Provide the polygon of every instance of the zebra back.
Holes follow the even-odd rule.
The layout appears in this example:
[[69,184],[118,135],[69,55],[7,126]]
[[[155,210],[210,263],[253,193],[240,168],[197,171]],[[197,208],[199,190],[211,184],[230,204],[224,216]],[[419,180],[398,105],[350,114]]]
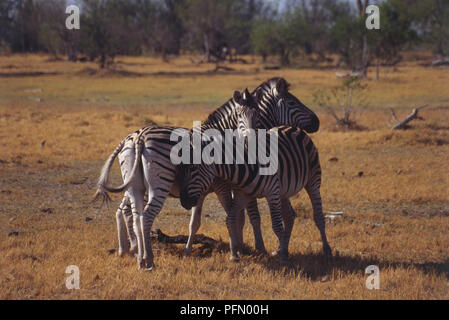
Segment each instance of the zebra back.
[[236,162],[229,164],[209,164],[190,165],[186,168],[184,173],[187,177],[181,191],[181,202],[187,209],[190,205],[194,206],[198,200],[209,188],[215,178],[218,177],[233,184],[233,187],[240,189],[252,197],[265,197],[269,187],[275,184],[279,184],[281,196],[287,198],[297,193],[309,183],[320,183],[321,179],[321,170],[318,156],[318,152],[312,141],[302,129],[285,126],[281,126],[272,129],[267,132],[267,142],[266,149],[270,151],[270,145],[272,137],[277,135],[278,151],[276,155],[278,162],[278,167],[275,175],[264,175],[260,174],[261,165],[257,163],[253,164],[246,162],[242,164],[236,164]]

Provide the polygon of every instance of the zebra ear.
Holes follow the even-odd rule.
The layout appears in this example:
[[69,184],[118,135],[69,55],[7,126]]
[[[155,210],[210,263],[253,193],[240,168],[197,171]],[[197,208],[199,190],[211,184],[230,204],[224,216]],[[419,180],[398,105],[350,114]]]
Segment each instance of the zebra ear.
[[258,101],[255,100],[253,96],[249,91],[247,88],[246,88],[243,94],[243,100],[247,102],[247,106],[251,108],[256,108],[258,107],[257,104]]
[[235,91],[234,94],[233,98],[236,103],[242,105],[243,103],[243,99],[241,93],[239,91]]
[[279,79],[276,85],[276,90],[278,95],[281,96],[287,93],[289,89],[289,85],[290,86],[287,81],[283,78],[279,78]]
[[261,103],[259,102],[262,101],[264,92],[263,91],[261,88],[257,88],[259,89],[256,89],[255,96],[256,96],[257,104]]
[[243,100],[250,100],[251,98],[251,96],[247,88],[246,88],[243,93]]
[[249,104],[247,103],[251,101],[250,99],[250,95],[247,89],[245,89],[242,93],[242,99],[245,104]]

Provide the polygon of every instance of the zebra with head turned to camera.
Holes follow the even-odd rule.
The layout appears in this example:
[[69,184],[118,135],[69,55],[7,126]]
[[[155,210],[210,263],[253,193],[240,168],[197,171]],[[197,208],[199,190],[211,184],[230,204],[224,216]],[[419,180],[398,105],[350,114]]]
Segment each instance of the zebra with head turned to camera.
[[[316,115],[289,92],[289,86],[284,78],[273,78],[263,83],[253,92],[253,96],[260,92],[259,109],[260,127],[270,128],[282,124],[278,121],[285,121],[289,124],[303,128],[309,132],[316,132],[319,127],[319,120]],[[153,156],[149,156],[149,162],[154,156],[153,165],[150,173],[154,177],[158,176],[164,180],[171,196],[179,197],[179,182],[176,178],[178,167],[170,161],[170,151],[173,144],[170,140],[171,131],[178,129],[173,127],[148,127],[137,131],[125,139],[105,164],[105,169],[109,167],[114,159],[118,155],[123,178],[125,182],[130,175],[135,158],[135,141],[138,141],[137,137],[147,131],[147,136],[153,136],[152,142],[153,146],[152,152]],[[126,191],[122,202],[116,214],[119,238],[119,254],[121,255],[130,250],[134,252],[137,248],[137,240],[134,230],[134,226],[130,224],[132,214],[130,207],[130,193],[144,192],[146,180],[141,169],[136,171],[135,186]],[[235,118],[235,104],[232,98],[225,104],[213,112],[204,123],[220,128],[236,128],[237,124]],[[201,215],[203,198],[192,211],[192,216],[189,228],[189,240],[186,247],[186,254],[192,250],[193,237],[199,228]],[[254,230],[256,248],[261,251],[265,250],[260,230],[260,217],[257,210],[257,202],[253,201],[248,206],[248,211],[258,213],[253,215],[256,219],[250,219]],[[232,198],[230,188],[218,179],[212,186],[210,192],[216,192],[221,203],[226,205],[228,199]],[[106,188],[108,175],[104,169],[98,185],[98,194],[103,194],[107,191],[118,191],[113,188]],[[130,247],[128,243],[128,235],[131,243]]]
[[[177,172],[171,158],[173,146],[178,143],[172,139],[172,134],[180,128],[170,127],[147,127],[137,132],[125,139],[108,160],[103,168],[98,187],[97,194],[106,196],[106,191],[119,192],[126,190],[126,196],[131,205],[133,220],[133,226],[132,230],[135,236],[137,251],[138,263],[140,268],[151,269],[153,265],[153,255],[149,235],[154,219],[160,211],[167,196],[176,192],[173,187]],[[258,107],[251,94],[246,90],[242,95],[238,92],[234,93],[232,115],[227,123],[244,131],[248,126],[258,125],[251,119],[257,119]],[[119,149],[123,147],[133,135],[135,150],[134,158],[128,160],[133,162],[132,170],[124,175],[126,181],[120,188],[107,187],[108,175],[113,160],[117,155]],[[208,121],[200,127],[200,132],[206,132],[210,129],[223,133],[227,128],[221,117],[209,118]],[[148,193],[148,200],[145,209],[143,195],[146,189]],[[136,178],[140,169],[144,176]],[[124,236],[126,231],[122,231],[118,236]],[[183,133],[189,133],[185,128]]]
[[268,176],[262,173],[263,167],[260,163],[250,164],[246,162],[242,165],[213,163],[214,164],[192,164],[183,166],[184,184],[181,188],[181,204],[187,209],[194,207],[217,177],[231,184],[234,196],[228,205],[230,209],[226,222],[230,237],[231,259],[236,259],[240,244],[239,239],[241,231],[237,219],[239,212],[255,199],[263,197],[267,198],[272,222],[272,227],[279,240],[279,250],[281,262],[286,262],[288,258],[288,247],[294,222],[295,213],[290,204],[289,198],[297,194],[301,189],[305,188],[312,203],[314,214],[314,220],[321,234],[324,256],[329,259],[332,254],[327,240],[320,192],[321,178],[321,169],[317,150],[312,141],[301,129],[285,126],[272,128],[267,134],[266,141],[270,141],[267,146],[258,145],[258,147],[273,150],[270,146],[276,138],[278,151],[275,156],[278,160],[277,172]]
[[[257,128],[264,129],[270,129],[277,126],[284,125],[301,128],[310,133],[318,131],[320,123],[319,118],[289,91],[290,85],[284,78],[272,78],[262,83],[255,89],[253,95],[259,95],[258,104],[259,110]],[[261,252],[266,252],[260,228],[260,217],[257,205],[257,200],[255,200],[249,202],[246,208],[253,228],[256,249]],[[208,193],[207,191],[199,200],[197,205],[193,208],[189,228],[189,236],[185,251],[189,253],[192,251],[193,239],[200,226],[201,222],[202,205],[205,197]],[[221,191],[222,197],[220,200],[227,212],[224,198],[228,199],[230,196],[230,186],[219,178],[217,178],[212,185],[209,192],[217,191]],[[244,210],[238,214],[239,228],[243,230],[244,224]],[[243,243],[243,232],[239,232],[239,248]]]

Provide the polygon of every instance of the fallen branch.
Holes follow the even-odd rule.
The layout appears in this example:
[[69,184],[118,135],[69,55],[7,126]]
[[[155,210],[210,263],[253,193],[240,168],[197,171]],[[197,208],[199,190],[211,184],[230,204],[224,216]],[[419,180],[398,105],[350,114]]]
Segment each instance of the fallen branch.
[[419,110],[424,108],[428,106],[426,105],[414,108],[411,114],[410,114],[405,118],[401,121],[398,119],[393,109],[391,107],[390,109],[392,116],[396,123],[395,125],[391,127],[392,130],[407,129],[409,128],[408,123],[415,119],[421,120],[425,120],[423,118],[418,116],[418,114]]
[[431,62],[430,65],[430,66],[435,67],[441,66],[445,66],[449,65],[449,57],[445,57],[445,58],[438,59]]
[[228,67],[224,66],[216,65],[215,70],[214,68],[213,72],[217,72],[221,70],[226,71],[235,71],[235,69]]
[[337,77],[339,78],[343,78],[358,77],[362,77],[362,73],[360,72],[355,72],[341,73],[337,71],[336,74]]

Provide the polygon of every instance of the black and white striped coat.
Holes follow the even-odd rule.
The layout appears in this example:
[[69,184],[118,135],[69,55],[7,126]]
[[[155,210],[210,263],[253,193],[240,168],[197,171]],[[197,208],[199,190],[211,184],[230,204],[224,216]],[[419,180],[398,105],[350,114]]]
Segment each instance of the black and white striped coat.
[[288,199],[305,188],[311,200],[313,208],[315,221],[321,233],[323,248],[326,257],[331,257],[331,250],[326,237],[320,190],[321,180],[321,169],[317,150],[311,139],[301,129],[285,126],[272,128],[267,134],[267,150],[269,150],[269,144],[274,142],[270,140],[277,137],[278,143],[278,165],[276,173],[272,175],[263,175],[259,172],[263,166],[259,164],[222,164],[201,164],[184,166],[185,183],[182,187],[181,194],[181,203],[187,209],[196,204],[217,177],[232,184],[234,199],[228,204],[231,208],[227,218],[227,224],[231,241],[231,259],[236,259],[239,248],[239,228],[237,218],[239,212],[255,199],[265,197],[269,205],[273,229],[279,240],[279,249],[281,261],[285,262],[288,257],[288,246],[293,226],[295,214]]
[[[170,140],[170,136],[175,127],[148,127],[137,131],[127,137],[117,148],[105,164],[99,183],[99,194],[109,191],[116,192],[117,188],[107,188],[108,171],[115,157],[119,157],[123,177],[125,181],[129,178],[135,161],[140,162],[135,156],[137,137],[145,136],[145,150],[143,155],[149,165],[145,168],[140,164],[135,166],[137,175],[135,179],[136,183],[125,192],[125,196],[116,214],[120,245],[119,253],[123,254],[128,251],[138,249],[138,241],[134,232],[142,229],[142,222],[132,224],[131,211],[126,208],[131,205],[133,212],[142,212],[144,192],[146,188],[152,195],[150,203],[152,220],[162,208],[164,200],[168,195],[179,196],[179,188],[176,179],[178,167],[171,163],[169,156],[173,144]],[[304,128],[311,133],[319,129],[319,121],[317,116],[288,91],[288,84],[283,78],[274,78],[265,82],[258,87],[253,94],[260,93],[259,110],[259,127],[268,128],[281,124],[290,124]],[[224,105],[215,111],[209,116],[204,125],[222,130],[237,127],[234,102],[232,98]],[[203,198],[192,211],[192,217],[190,225],[190,236],[186,248],[187,253],[191,250],[193,235],[199,230]],[[255,219],[251,220],[255,232],[256,246],[259,250],[265,250],[260,231],[260,220],[257,209],[257,201],[248,204],[248,211],[257,213],[252,215]],[[210,192],[215,191],[220,201],[225,207],[225,211],[230,210],[226,206],[231,198],[231,190],[227,184],[217,180]],[[134,205],[128,200],[132,197],[137,199]],[[154,197],[157,191],[158,197]],[[140,247],[145,246],[141,242]]]

